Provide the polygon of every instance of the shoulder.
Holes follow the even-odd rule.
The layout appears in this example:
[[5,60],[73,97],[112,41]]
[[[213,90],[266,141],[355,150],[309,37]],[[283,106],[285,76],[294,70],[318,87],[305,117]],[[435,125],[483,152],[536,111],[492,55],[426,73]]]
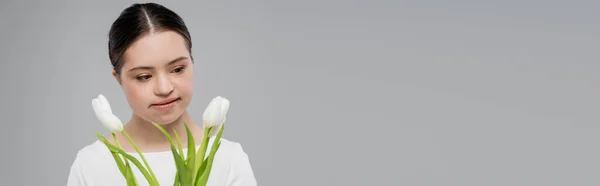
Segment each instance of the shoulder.
[[101,146],[100,142],[97,140],[93,142],[84,146],[77,151],[75,157],[75,163],[81,163],[87,161],[96,156],[93,154],[97,154],[98,152],[102,153],[99,150]]
[[[224,154],[233,156],[235,155],[239,155],[240,153],[244,153],[245,155],[245,152],[243,148],[241,143],[236,141],[229,140],[225,138],[222,138],[219,140],[221,144],[220,145],[218,151]],[[211,139],[214,140],[214,139],[215,138]]]
[[99,141],[96,141],[85,146],[78,150],[72,163],[67,183],[68,186],[76,186],[85,185],[93,180],[89,175],[94,175],[100,173],[108,169],[113,168],[118,168],[113,164],[107,164],[105,160],[106,159],[111,157],[110,151]]
[[97,140],[83,147],[77,151],[76,156],[76,160],[80,162],[84,162],[93,161],[98,158],[111,157],[110,152],[106,146],[105,146],[101,141]]
[[227,171],[220,171],[227,174],[220,175],[225,179],[227,183],[226,185],[242,185],[246,186],[249,185],[253,186],[256,185],[256,180],[254,176],[253,169],[250,162],[250,159],[247,152],[245,151],[240,142],[232,141],[221,137],[220,141],[221,143],[217,152],[217,156],[218,156],[220,160],[217,167],[222,167],[227,169]]
[[[84,146],[77,151],[73,164],[75,164],[79,167],[79,171],[84,175],[99,174],[98,172],[111,172],[111,170],[118,170],[117,166],[114,162],[114,157],[108,148],[104,143],[97,139],[96,141]],[[108,162],[113,162],[113,163],[106,163]]]
[[[221,138],[220,141],[219,149],[217,151],[217,155],[220,159],[225,161],[229,166],[230,167],[240,166],[242,164],[246,165],[246,161],[249,167],[249,155],[244,149],[243,145],[239,142],[230,140],[225,138]],[[212,145],[214,138],[212,139],[210,143]]]
[[85,175],[88,173],[98,171],[102,168],[106,168],[110,169],[113,168],[117,168],[115,164],[106,163],[107,160],[112,160],[112,155],[106,146],[101,142],[101,141],[97,140],[79,149],[76,154],[74,159],[73,164],[81,174]]

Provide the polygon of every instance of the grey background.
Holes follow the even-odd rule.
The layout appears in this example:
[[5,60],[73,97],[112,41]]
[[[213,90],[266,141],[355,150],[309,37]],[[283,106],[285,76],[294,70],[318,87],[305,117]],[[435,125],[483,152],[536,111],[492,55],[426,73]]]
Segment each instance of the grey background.
[[[413,185],[442,186],[600,185],[600,123],[599,48],[599,1],[466,1],[350,1],[306,0],[295,1],[157,1],[181,14],[191,30],[196,60],[196,94],[190,110],[197,120],[210,98],[220,95],[230,98],[232,105],[225,138],[242,143],[250,158],[260,186],[301,185]],[[111,76],[107,50],[107,33],[110,25],[122,9],[136,1],[14,1],[3,1],[0,7],[1,73],[0,117],[3,128],[0,185],[64,185],[73,159],[80,148],[96,140],[94,132],[106,132],[94,117],[90,100],[101,92],[108,97],[119,117],[128,118],[131,113],[120,88]]]

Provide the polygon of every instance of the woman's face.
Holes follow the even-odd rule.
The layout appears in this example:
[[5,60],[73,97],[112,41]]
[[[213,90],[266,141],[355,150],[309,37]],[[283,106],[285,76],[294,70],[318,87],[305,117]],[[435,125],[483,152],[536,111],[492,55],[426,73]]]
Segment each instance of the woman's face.
[[176,32],[168,31],[149,34],[142,37],[130,46],[126,51],[124,57],[124,64],[122,68],[120,77],[113,73],[122,86],[129,104],[135,114],[148,121],[155,122],[159,124],[168,124],[178,119],[186,110],[191,100],[193,93],[193,66],[190,54],[183,37]]

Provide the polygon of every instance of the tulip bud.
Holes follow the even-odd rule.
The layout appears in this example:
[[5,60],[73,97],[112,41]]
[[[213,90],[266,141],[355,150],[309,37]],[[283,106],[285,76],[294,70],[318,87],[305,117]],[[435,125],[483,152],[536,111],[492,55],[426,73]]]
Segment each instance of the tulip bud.
[[120,133],[123,129],[123,124],[121,120],[116,116],[113,114],[109,103],[105,97],[101,94],[96,98],[92,100],[92,103],[93,109],[97,118],[103,125],[106,128],[110,131],[114,133]]
[[212,128],[210,133],[210,137],[211,136],[217,133],[221,125],[225,122],[227,113],[228,112],[230,103],[229,100],[220,96],[217,96],[209,103],[203,115],[203,124],[205,129]]

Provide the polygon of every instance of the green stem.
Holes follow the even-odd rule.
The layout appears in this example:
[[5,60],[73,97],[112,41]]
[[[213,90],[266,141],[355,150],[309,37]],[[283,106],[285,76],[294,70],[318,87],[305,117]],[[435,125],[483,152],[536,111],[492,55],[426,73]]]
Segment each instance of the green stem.
[[181,184],[179,178],[179,174],[176,174],[173,186],[181,186]]
[[[120,155],[118,153],[110,151],[110,148],[109,150],[115,161],[119,169],[123,176],[126,176],[125,164],[123,164],[123,160],[122,160]],[[100,134],[96,132],[96,135],[100,137],[101,136]],[[127,162],[126,159],[125,162]],[[113,134],[114,136],[114,133]]]
[[178,147],[179,153],[181,158],[185,160],[185,158],[183,152],[181,141],[179,136],[176,130],[174,130],[174,132],[176,140]]
[[197,177],[195,181],[195,185],[206,185],[212,169],[212,166],[216,153],[220,146],[221,142],[220,140],[225,127],[223,123],[221,127],[221,128],[214,140],[212,146],[210,153],[205,163],[203,163],[203,167],[202,174]]
[[219,149],[221,143],[220,141],[218,142],[214,142],[215,146],[214,144],[211,150],[210,154],[207,159],[205,164],[202,166],[203,172],[202,170],[202,175],[197,178],[197,180],[195,180],[195,185],[206,185],[208,181],[208,179],[211,173],[213,163],[215,156],[216,151]]
[[201,146],[196,154],[196,158],[194,163],[193,176],[192,175],[194,181],[195,180],[197,179],[195,178],[201,176],[197,174],[197,173],[201,166],[204,162],[204,158],[207,148],[209,141],[209,133],[212,128],[213,127],[209,128],[205,128],[204,131],[203,139],[201,145]]
[[170,144],[174,159],[177,170],[177,174],[179,175],[180,183],[184,185],[191,185],[189,176],[191,175],[185,164],[185,162],[178,153],[177,150],[174,145],[173,141],[170,136],[168,132],[163,129],[159,124],[153,123],[164,135],[166,137]]
[[135,144],[130,136],[124,131],[122,131],[122,133],[129,141],[135,149],[140,156],[149,172],[152,178],[152,180],[150,181],[154,182],[154,184],[158,186],[158,181],[156,178],[156,177],[147,161],[139,149]]
[[[133,186],[134,186],[138,185],[137,180],[131,169],[130,164],[129,166],[129,161],[123,155],[123,159],[125,162],[125,167],[127,172],[128,170],[129,175],[126,175],[127,180],[130,176],[133,180],[133,183],[129,182],[129,180],[128,179],[128,184],[133,184]],[[112,135],[117,146],[117,147],[122,149],[122,148],[117,138],[115,133],[112,133]]]
[[115,133],[111,133],[115,142],[117,146],[117,147],[122,148],[117,138]]
[[[116,152],[124,156],[132,162],[140,171],[148,181],[151,185],[158,186],[158,183],[154,183],[153,179],[151,176],[144,167],[136,158],[119,148],[109,142],[103,136],[98,133],[97,134],[98,138],[108,147],[111,152]],[[115,157],[119,157],[117,154]]]
[[184,122],[185,127],[187,136],[188,144],[188,154],[186,159],[185,160],[187,164],[188,169],[193,170],[194,170],[195,166],[195,160],[196,152],[195,141],[193,135],[189,129],[186,123]]

